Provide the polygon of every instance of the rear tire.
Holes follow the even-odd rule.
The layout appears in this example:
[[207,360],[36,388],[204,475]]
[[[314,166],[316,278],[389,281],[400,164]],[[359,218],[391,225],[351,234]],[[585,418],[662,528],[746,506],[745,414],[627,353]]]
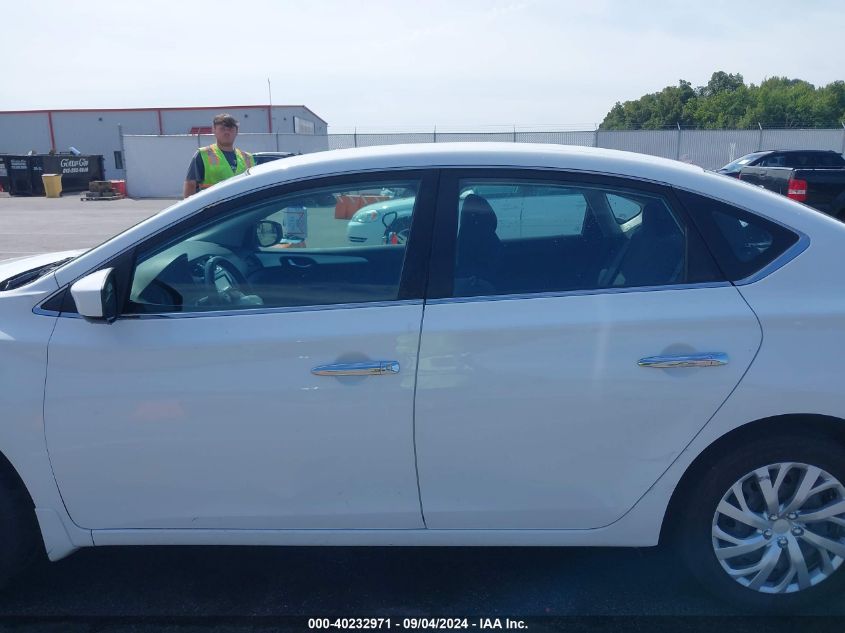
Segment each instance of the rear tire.
[[675,535],[677,547],[690,570],[707,589],[721,598],[751,612],[792,612],[836,594],[845,586],[845,449],[832,439],[798,433],[771,437],[739,446],[713,462],[686,491],[685,510]]

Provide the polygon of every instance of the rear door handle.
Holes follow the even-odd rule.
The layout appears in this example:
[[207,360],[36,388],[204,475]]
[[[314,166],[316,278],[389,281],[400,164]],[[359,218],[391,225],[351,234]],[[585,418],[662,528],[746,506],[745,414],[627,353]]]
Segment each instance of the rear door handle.
[[638,366],[652,368],[675,368],[698,367],[709,367],[726,365],[728,362],[728,356],[724,353],[702,353],[698,354],[676,355],[664,355],[641,358],[638,362]]
[[329,364],[315,367],[311,370],[312,374],[322,376],[360,376],[381,375],[398,374],[400,371],[400,365],[398,361],[370,361],[366,362]]

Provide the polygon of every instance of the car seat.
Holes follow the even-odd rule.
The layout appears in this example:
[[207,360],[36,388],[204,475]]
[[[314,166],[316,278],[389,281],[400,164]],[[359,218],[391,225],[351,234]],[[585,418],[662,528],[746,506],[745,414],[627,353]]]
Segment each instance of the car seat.
[[645,205],[642,211],[642,222],[608,270],[604,271],[599,280],[601,286],[642,286],[663,285],[680,282],[684,263],[684,235],[671,213],[662,201],[653,200]]
[[460,226],[457,238],[457,246],[455,276],[455,295],[460,296],[471,296],[495,292],[497,275],[502,263],[502,244],[496,232],[498,220],[493,208],[485,198],[476,194],[471,194],[463,200],[460,218]]

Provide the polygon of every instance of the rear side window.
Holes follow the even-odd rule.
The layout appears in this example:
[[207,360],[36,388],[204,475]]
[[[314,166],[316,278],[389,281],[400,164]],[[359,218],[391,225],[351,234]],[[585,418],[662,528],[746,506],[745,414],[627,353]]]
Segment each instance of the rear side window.
[[575,178],[558,181],[517,178],[510,179],[462,179],[457,182],[458,218],[451,296],[458,297],[672,286],[721,280],[720,274],[695,231],[667,197],[657,192],[603,184]]
[[764,167],[786,167],[786,158],[784,154],[773,154],[766,157],[759,162],[757,166]]
[[772,262],[798,241],[797,234],[773,222],[746,211],[707,197],[679,190],[677,194],[699,227],[719,265],[729,281],[739,281],[756,273]]

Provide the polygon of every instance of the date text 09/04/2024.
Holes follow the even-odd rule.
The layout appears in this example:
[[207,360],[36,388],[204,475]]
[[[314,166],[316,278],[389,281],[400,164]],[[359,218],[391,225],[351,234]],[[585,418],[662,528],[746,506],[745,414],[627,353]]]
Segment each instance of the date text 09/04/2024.
[[521,620],[512,620],[508,618],[480,618],[471,620],[466,618],[404,618],[400,621],[389,618],[308,618],[308,629],[315,630],[323,629],[354,630],[380,629],[431,630],[456,629],[501,630],[523,630],[528,628],[525,622]]

